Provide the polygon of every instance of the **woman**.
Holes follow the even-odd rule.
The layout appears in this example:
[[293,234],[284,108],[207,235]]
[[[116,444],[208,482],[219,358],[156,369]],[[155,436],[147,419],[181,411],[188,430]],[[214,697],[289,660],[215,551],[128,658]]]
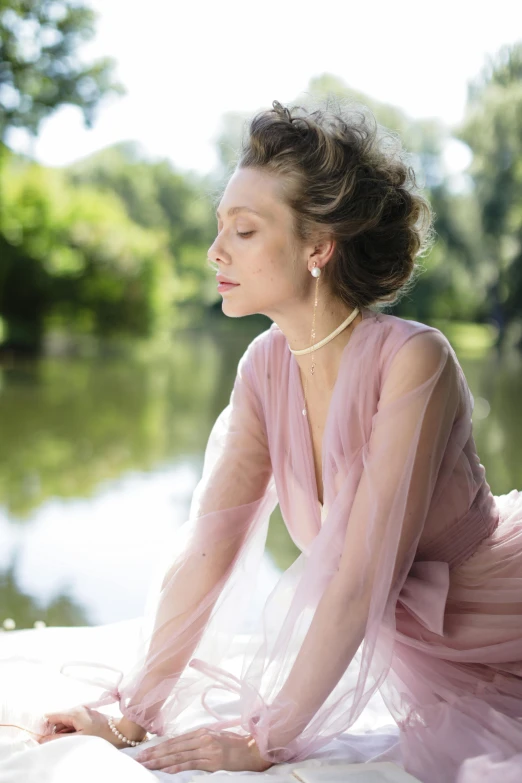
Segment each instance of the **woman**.
[[[307,111],[275,105],[254,117],[236,169],[222,194],[217,214],[219,231],[208,255],[215,266],[225,314],[233,318],[261,312],[273,320],[272,326],[252,341],[239,364],[230,404],[217,419],[207,445],[203,476],[197,488],[176,558],[165,574],[140,656],[120,681],[89,705],[47,715],[48,731],[42,743],[70,730],[100,736],[119,747],[141,742],[147,732],[168,737],[144,754],[146,768],[173,772],[190,769],[263,770],[278,762],[307,759],[351,727],[378,689],[399,726],[404,766],[425,783],[465,783],[522,774],[522,492],[493,496],[476,452],[471,423],[473,399],[452,347],[440,330],[381,312],[411,287],[420,257],[432,240],[431,211],[395,138],[381,130],[364,111]],[[255,648],[245,652],[235,675],[224,664],[264,548],[269,516],[277,502],[300,555],[266,600]],[[236,717],[224,720],[205,700],[212,687],[227,690],[237,698]],[[204,728],[184,733],[179,717],[200,698],[213,717]],[[117,701],[123,717],[111,723],[93,707]]]

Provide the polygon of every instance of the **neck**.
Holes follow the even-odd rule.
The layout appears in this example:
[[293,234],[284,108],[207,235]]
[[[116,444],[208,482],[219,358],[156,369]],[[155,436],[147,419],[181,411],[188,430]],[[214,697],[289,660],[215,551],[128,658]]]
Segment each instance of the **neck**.
[[[315,350],[313,355],[315,367],[313,379],[313,385],[319,390],[327,390],[332,388],[335,382],[342,353],[354,329],[363,320],[360,311],[353,321],[335,337],[319,349]],[[309,303],[291,316],[274,319],[277,324],[287,339],[290,349],[299,350],[311,346],[310,335],[313,311]],[[353,308],[348,307],[339,301],[327,301],[323,307],[319,299],[316,317],[316,332],[314,344],[318,343],[330,334],[353,312]],[[301,355],[294,355],[302,373],[310,375],[312,353]]]

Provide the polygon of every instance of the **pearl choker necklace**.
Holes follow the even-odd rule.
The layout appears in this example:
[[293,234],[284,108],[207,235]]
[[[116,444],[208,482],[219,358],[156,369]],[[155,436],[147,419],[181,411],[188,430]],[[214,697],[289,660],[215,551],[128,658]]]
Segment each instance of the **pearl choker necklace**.
[[329,335],[319,342],[305,349],[295,350],[290,349],[291,353],[295,355],[300,355],[307,354],[322,347],[337,336],[342,331],[355,319],[359,312],[359,308],[355,307],[346,320]]

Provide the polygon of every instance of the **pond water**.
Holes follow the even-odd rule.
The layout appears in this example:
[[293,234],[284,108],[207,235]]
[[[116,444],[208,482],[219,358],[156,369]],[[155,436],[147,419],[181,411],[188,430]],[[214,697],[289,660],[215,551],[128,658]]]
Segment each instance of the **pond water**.
[[[152,355],[108,355],[89,358],[51,358],[0,365],[0,628],[5,618],[13,618],[17,628],[32,627],[36,620],[52,625],[100,624],[138,616],[144,609],[148,586],[157,573],[159,552],[163,556],[176,529],[187,519],[192,493],[200,476],[205,445],[213,423],[228,401],[238,360],[253,335],[251,328],[230,334],[187,334],[175,341],[169,349]],[[522,358],[513,352],[499,359],[492,351],[479,355],[466,355],[455,346],[476,403],[473,417],[476,446],[494,494],[522,488]],[[288,567],[297,554],[277,509],[271,520],[259,595],[265,594],[281,569]]]

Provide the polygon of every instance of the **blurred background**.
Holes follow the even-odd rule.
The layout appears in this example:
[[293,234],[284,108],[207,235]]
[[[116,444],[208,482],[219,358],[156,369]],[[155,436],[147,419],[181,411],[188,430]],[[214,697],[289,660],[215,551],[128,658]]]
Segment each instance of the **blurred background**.
[[[211,425],[228,401],[238,360],[252,338],[271,323],[264,317],[226,319],[205,257],[216,233],[215,200],[230,174],[246,120],[274,101],[303,104],[332,95],[361,102],[372,110],[380,124],[399,134],[436,215],[437,241],[413,292],[388,312],[438,326],[453,343],[475,399],[473,422],[478,451],[495,495],[522,487],[522,12],[516,4],[500,0],[483,11],[474,2],[439,2],[429,7],[402,0],[367,4],[336,0],[313,3],[266,0],[258,7],[229,0],[220,3],[116,0],[0,0],[0,628],[96,624],[139,616],[149,584],[175,530],[186,519]],[[262,580],[288,566],[297,554],[277,510],[272,518]]]

